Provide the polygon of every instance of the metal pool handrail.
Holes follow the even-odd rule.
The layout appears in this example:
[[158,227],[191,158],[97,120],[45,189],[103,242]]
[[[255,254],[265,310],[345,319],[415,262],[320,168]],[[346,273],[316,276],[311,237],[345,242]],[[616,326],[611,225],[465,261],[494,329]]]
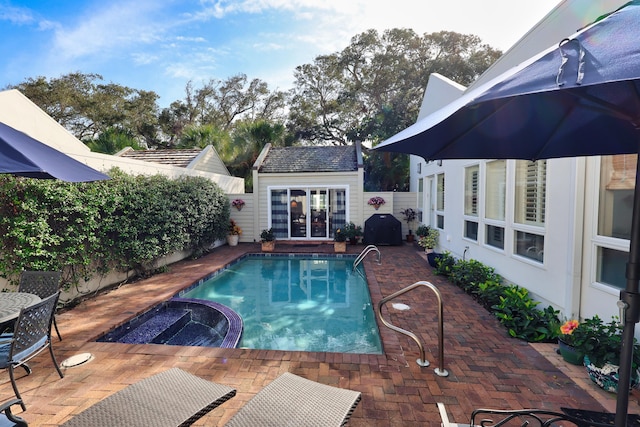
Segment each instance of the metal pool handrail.
[[368,254],[373,251],[377,252],[377,263],[380,264],[381,262],[381,254],[378,248],[374,245],[368,245],[368,246],[363,249],[363,250],[358,256],[354,262],[353,267],[354,272],[357,266],[366,256]]
[[425,281],[419,281],[384,298],[378,303],[377,314],[381,322],[390,329],[403,334],[413,339],[417,344],[419,348],[421,358],[416,361],[418,365],[424,367],[429,366],[429,362],[426,360],[424,347],[417,335],[410,331],[398,327],[392,324],[382,317],[382,306],[391,300],[420,286],[425,286],[433,290],[436,295],[438,301],[439,327],[439,367],[434,370],[437,375],[445,377],[449,375],[448,371],[444,367],[443,329],[443,307],[441,295],[438,289],[432,283]]

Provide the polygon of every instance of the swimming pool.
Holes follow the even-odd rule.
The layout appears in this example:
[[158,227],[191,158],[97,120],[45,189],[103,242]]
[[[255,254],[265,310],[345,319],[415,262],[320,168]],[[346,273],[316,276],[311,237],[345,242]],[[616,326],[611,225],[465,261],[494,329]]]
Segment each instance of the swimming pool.
[[354,257],[346,256],[268,254],[270,255],[249,255],[194,287],[180,293],[180,297],[215,301],[231,308],[242,317],[244,328],[239,347],[274,350],[382,354],[382,345],[372,306],[367,283],[362,270],[353,271]]

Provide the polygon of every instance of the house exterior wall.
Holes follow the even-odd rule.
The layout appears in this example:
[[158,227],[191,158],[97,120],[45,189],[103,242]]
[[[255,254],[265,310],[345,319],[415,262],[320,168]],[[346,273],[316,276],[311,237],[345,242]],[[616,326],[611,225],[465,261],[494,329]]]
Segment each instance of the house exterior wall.
[[259,237],[261,229],[257,227],[254,218],[254,211],[257,207],[254,198],[255,193],[237,193],[228,195],[230,205],[233,200],[237,199],[241,199],[246,203],[240,211],[232,206],[230,207],[230,218],[236,221],[243,231],[239,238],[239,242],[247,242],[249,243],[259,241]]
[[[583,238],[581,214],[584,190],[584,159],[554,159],[547,162],[546,218],[544,229],[544,261],[540,263],[515,254],[514,205],[513,189],[510,183],[514,181],[514,161],[507,161],[507,180],[505,211],[505,249],[501,250],[485,243],[485,227],[487,223],[484,219],[482,202],[480,203],[478,219],[479,227],[477,242],[464,237],[464,179],[465,167],[486,162],[481,160],[444,160],[440,166],[437,162],[424,163],[422,178],[435,183],[435,175],[444,173],[445,181],[444,227],[440,232],[438,251],[450,251],[456,258],[474,259],[494,268],[506,281],[528,289],[536,299],[547,305],[551,304],[568,317],[577,314],[579,301],[580,273],[581,266],[579,262]],[[432,183],[432,189],[426,188],[423,195],[425,206],[429,206],[428,197],[434,198],[435,189]],[[427,211],[421,223],[434,225],[435,221],[428,216],[433,214]],[[480,200],[485,192],[483,175],[481,167],[480,190]]]
[[314,173],[279,173],[259,174],[255,169],[253,179],[257,205],[254,211],[254,217],[257,227],[254,231],[254,238],[259,242],[261,230],[269,228],[268,194],[271,188],[296,187],[302,188],[309,187],[342,187],[347,189],[348,204],[346,209],[347,221],[352,221],[357,224],[363,223],[362,214],[362,191],[363,187],[362,174],[358,172],[336,172]]
[[223,163],[214,147],[210,145],[203,149],[201,153],[191,163],[187,168],[204,172],[212,173],[229,176],[230,174],[225,164]]
[[417,192],[395,192],[393,195],[393,215],[402,222],[402,234],[404,239],[411,229],[413,235],[417,227],[420,223],[418,220],[414,221],[410,224],[406,223],[404,215],[400,212],[406,209],[411,208],[418,212],[417,205]]

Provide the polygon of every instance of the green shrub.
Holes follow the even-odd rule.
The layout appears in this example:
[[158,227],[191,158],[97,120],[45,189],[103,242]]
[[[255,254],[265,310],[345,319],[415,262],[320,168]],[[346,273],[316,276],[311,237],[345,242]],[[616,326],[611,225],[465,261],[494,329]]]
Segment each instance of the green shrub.
[[422,224],[418,226],[415,233],[418,237],[418,238],[422,237],[427,236],[429,230],[429,226],[425,225],[426,224]]
[[435,274],[443,276],[449,277],[456,263],[456,259],[453,257],[449,251],[444,251],[441,255],[436,261],[436,266],[434,270]]
[[498,279],[494,268],[489,267],[478,261],[472,259],[470,260],[461,260],[457,261],[451,270],[449,277],[452,282],[469,293],[472,293],[472,289],[477,286],[477,284],[489,281],[494,281]]
[[557,318],[558,312],[549,306],[544,310],[537,309],[538,302],[531,299],[527,289],[514,285],[510,285],[504,289],[504,295],[500,297],[500,302],[492,307],[494,313],[499,320],[507,329],[510,336],[524,340],[528,342],[547,342],[557,339],[557,330],[551,326],[557,324]]
[[487,266],[476,260],[459,260],[453,257],[450,252],[444,252],[438,262],[435,270],[436,274],[445,276],[471,296],[486,309],[494,314],[506,328],[510,336],[530,342],[551,342],[557,340],[559,329],[558,311],[550,306],[541,311],[538,307],[539,303],[531,299],[528,290],[514,285],[505,286],[502,277],[495,273],[495,269]]
[[477,287],[471,293],[478,302],[490,312],[493,306],[500,303],[500,298],[504,296],[505,292],[505,286],[498,280],[489,280],[477,284]]
[[54,180],[41,180],[17,178],[6,175],[0,177],[0,230],[3,240],[3,248],[0,252],[0,275],[15,283],[21,270],[55,270],[63,272],[63,284],[67,286],[92,278],[96,273],[104,274],[113,269],[126,270],[135,269],[138,274],[145,274],[156,259],[179,250],[190,250],[197,255],[203,253],[215,240],[224,238],[229,218],[229,201],[216,183],[200,177],[182,177],[174,180],[161,176],[131,176],[115,169],[109,172],[111,180],[88,183],[70,183]]

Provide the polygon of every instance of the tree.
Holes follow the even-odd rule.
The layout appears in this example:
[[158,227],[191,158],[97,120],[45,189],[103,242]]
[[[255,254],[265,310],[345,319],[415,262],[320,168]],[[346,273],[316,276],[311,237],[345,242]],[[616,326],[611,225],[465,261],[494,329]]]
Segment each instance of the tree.
[[287,142],[287,134],[285,126],[281,124],[275,124],[262,120],[256,121],[243,121],[238,123],[233,131],[231,139],[222,141],[216,145],[217,150],[221,158],[233,176],[242,177],[245,179],[245,189],[250,192],[252,188],[252,168],[260,153],[265,146],[270,143],[275,146],[285,146]]
[[194,87],[193,82],[188,82],[185,88],[185,99],[174,102],[160,113],[159,123],[162,130],[168,137],[167,145],[173,145],[180,141],[185,128],[209,125],[224,131],[232,131],[236,122],[241,120],[277,122],[284,119],[287,105],[288,93],[280,91],[270,91],[266,82],[256,79],[250,81],[245,74],[239,74],[224,80],[211,80],[199,88]]
[[109,154],[114,154],[127,147],[131,147],[134,149],[139,149],[140,147],[138,143],[128,131],[113,127],[107,129],[96,138],[85,142],[86,145],[94,152]]
[[[350,45],[340,52],[319,56],[312,63],[297,67],[295,71],[296,84],[292,97],[288,126],[298,139],[317,144],[348,144],[354,141],[369,141],[374,145],[413,124],[416,120],[429,75],[436,72],[468,85],[499,57],[500,52],[482,43],[478,37],[450,32],[441,32],[420,36],[410,29],[391,29],[380,34],[375,30],[369,30],[352,38]],[[408,155],[382,156],[375,154],[366,156],[366,160],[378,164],[365,166],[369,172],[366,176],[370,184],[375,183],[386,186],[378,189],[393,190],[399,179],[405,182],[408,175]]]
[[143,142],[152,142],[156,136],[157,118],[157,103],[158,96],[155,92],[138,90],[112,83],[105,84],[101,83],[102,77],[98,74],[85,74],[76,72],[47,80],[45,77],[29,78],[24,82],[12,87],[19,90],[33,102],[80,140],[91,141],[110,128],[118,127]]
[[177,148],[193,148],[195,147],[204,148],[209,145],[216,146],[224,146],[229,143],[231,137],[229,133],[212,125],[203,125],[201,126],[190,126],[185,129],[181,137],[180,142],[177,146]]

